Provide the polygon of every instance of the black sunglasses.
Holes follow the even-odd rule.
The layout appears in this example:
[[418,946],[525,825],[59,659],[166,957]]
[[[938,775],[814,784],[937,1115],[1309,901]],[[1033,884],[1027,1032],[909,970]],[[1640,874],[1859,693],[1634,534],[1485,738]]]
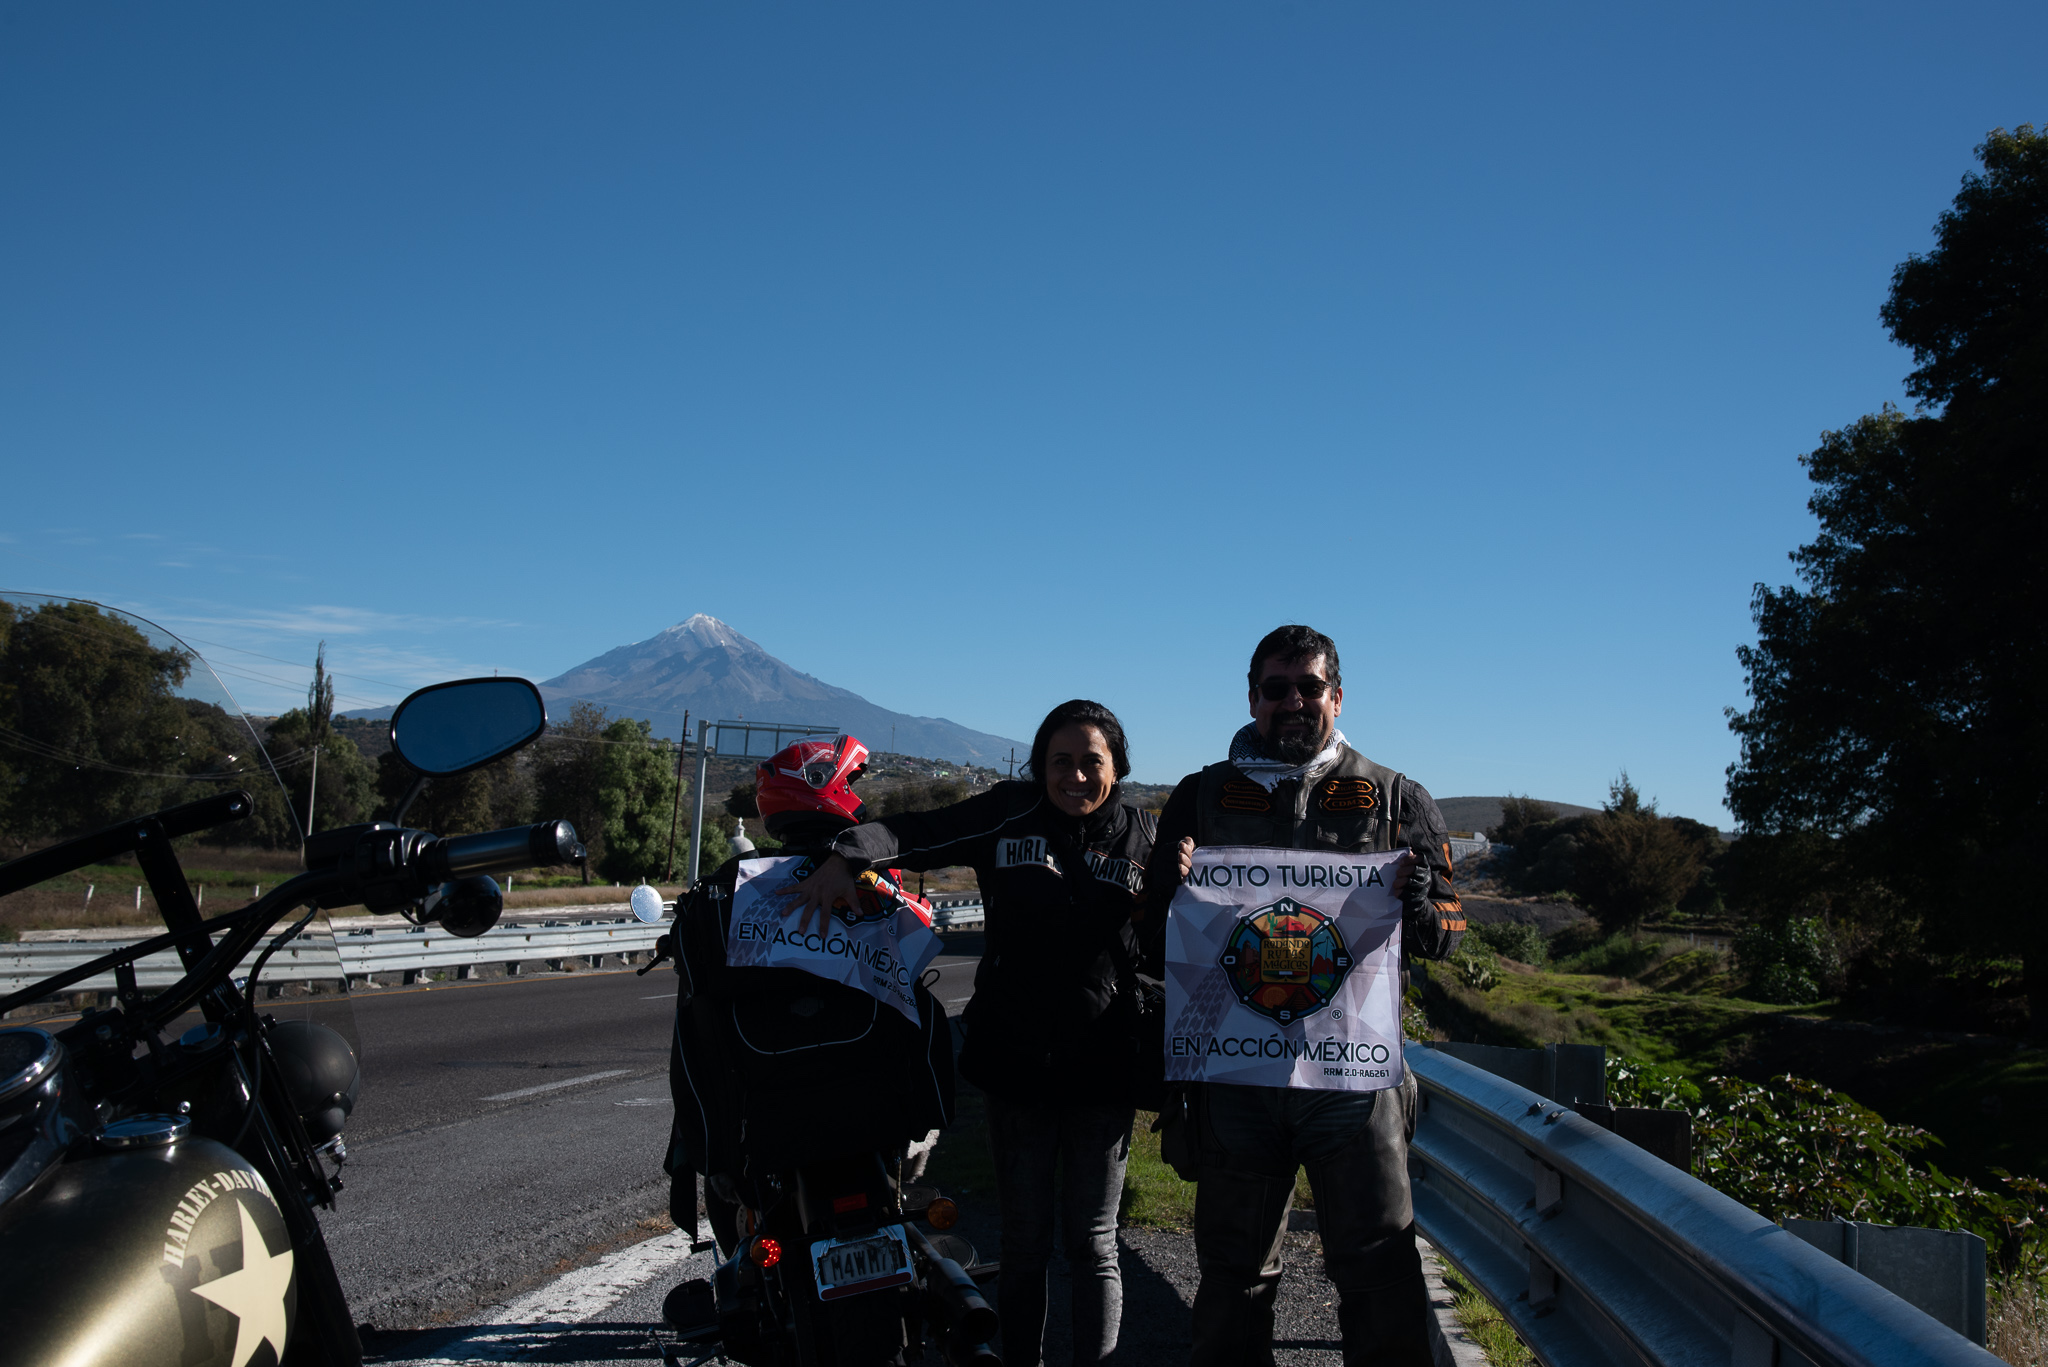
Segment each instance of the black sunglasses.
[[1258,691],[1266,701],[1281,701],[1292,691],[1298,691],[1305,700],[1313,701],[1321,699],[1330,689],[1331,685],[1325,680],[1311,677],[1297,681],[1281,678],[1269,678],[1259,682]]

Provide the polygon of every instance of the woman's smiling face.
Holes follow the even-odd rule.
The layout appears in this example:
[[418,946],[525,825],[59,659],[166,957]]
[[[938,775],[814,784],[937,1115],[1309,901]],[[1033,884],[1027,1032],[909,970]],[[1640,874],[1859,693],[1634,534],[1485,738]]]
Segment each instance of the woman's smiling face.
[[1070,723],[1052,734],[1047,745],[1045,781],[1048,797],[1059,810],[1072,817],[1086,817],[1104,804],[1116,782],[1115,763],[1101,731],[1092,726]]

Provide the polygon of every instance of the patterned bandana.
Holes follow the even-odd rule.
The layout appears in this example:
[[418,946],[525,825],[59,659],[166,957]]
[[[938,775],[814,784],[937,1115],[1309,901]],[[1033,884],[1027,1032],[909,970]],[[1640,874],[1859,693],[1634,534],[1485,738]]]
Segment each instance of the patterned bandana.
[[1228,758],[1243,774],[1271,792],[1282,782],[1294,779],[1309,780],[1334,763],[1347,742],[1342,730],[1335,730],[1329,744],[1306,763],[1292,766],[1267,756],[1255,724],[1247,724],[1236,733],[1231,742]]

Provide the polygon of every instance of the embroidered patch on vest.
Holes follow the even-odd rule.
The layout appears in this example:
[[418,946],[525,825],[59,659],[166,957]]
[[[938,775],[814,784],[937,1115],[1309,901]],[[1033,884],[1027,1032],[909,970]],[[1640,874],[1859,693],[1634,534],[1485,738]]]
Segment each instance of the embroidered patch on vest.
[[1220,805],[1225,811],[1263,813],[1271,810],[1271,800],[1265,789],[1255,782],[1234,778],[1223,783],[1220,798]]
[[1318,789],[1320,805],[1323,811],[1354,811],[1371,810],[1377,806],[1376,787],[1371,781],[1360,778],[1332,778],[1320,784]]

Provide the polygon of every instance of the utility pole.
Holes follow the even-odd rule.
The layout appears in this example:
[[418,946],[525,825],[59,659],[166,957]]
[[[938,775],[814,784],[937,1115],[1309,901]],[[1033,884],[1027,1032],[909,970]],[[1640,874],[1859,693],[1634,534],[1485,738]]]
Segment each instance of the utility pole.
[[318,762],[321,751],[320,745],[314,745],[311,775],[309,781],[305,828],[305,836],[309,839],[313,832],[314,820],[314,807],[316,794]]
[[708,762],[707,741],[711,722],[701,719],[698,724],[698,754],[696,774],[696,788],[692,796],[693,806],[693,822],[689,869],[689,883],[693,888],[699,880],[702,848],[701,834],[703,822],[705,797],[704,788],[706,782]]
[[668,854],[665,866],[665,882],[673,882],[675,848],[679,826],[685,756],[688,744],[690,713],[686,708],[679,741],[676,768],[676,791],[670,839],[668,845]]

